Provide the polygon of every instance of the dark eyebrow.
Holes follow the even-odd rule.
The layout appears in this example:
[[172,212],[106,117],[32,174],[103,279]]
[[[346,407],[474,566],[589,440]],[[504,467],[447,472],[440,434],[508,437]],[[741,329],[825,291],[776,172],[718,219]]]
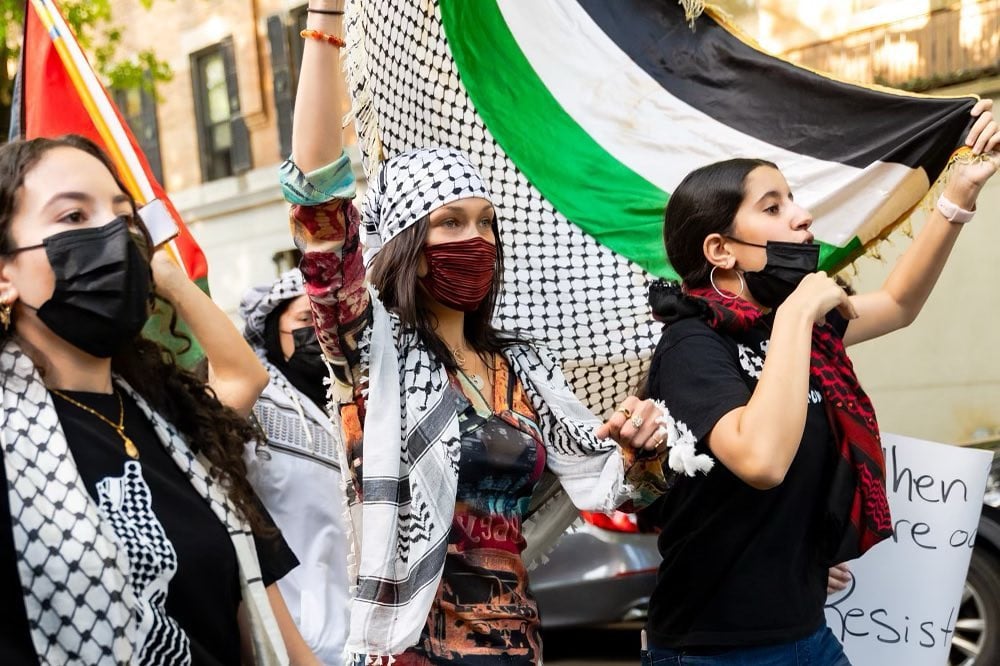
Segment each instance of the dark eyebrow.
[[[783,195],[781,193],[775,190],[771,190],[766,193],[760,197],[757,201],[758,205],[760,203],[769,197],[775,197],[780,199]],[[793,199],[791,193],[788,194],[789,199]]]
[[[455,213],[465,212],[461,206],[453,204],[446,204],[440,207],[440,209],[445,210]],[[485,203],[480,210],[480,212],[492,211],[493,207],[491,203]]]
[[74,201],[84,203],[92,201],[94,199],[89,195],[82,192],[69,191],[67,192],[60,192],[56,194],[47,202],[43,208],[47,208],[60,201],[65,200]]
[[[95,198],[85,192],[71,191],[61,192],[56,194],[47,202],[43,208],[47,208],[62,200],[66,200],[84,203],[92,202]],[[126,193],[121,193],[113,197],[112,204],[117,205],[125,203],[131,203],[131,199]]]

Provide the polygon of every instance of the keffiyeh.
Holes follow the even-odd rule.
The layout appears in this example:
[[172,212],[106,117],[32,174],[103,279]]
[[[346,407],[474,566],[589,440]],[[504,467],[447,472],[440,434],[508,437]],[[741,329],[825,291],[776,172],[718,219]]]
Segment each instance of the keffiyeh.
[[[32,642],[42,664],[133,663],[140,656],[143,639],[137,600],[125,551],[82,482],[49,394],[30,359],[12,339],[0,351],[3,421],[0,431],[15,547],[19,554],[18,569]],[[159,415],[122,379],[114,380],[133,399],[152,424],[166,451],[227,529],[239,562],[241,587],[257,664],[287,664],[287,655],[263,585],[250,527],[239,516],[221,486],[208,474],[209,462],[193,453],[176,429]]]
[[290,381],[282,368],[277,367],[268,356],[267,322],[281,305],[306,293],[301,270],[295,268],[283,273],[273,284],[251,288],[241,300],[239,312],[245,323],[243,334],[268,372],[270,379],[254,408],[254,413],[272,445],[283,447],[340,470],[332,435],[334,424],[324,411],[326,400],[317,400],[297,387]]
[[376,177],[370,180],[369,187],[364,199],[362,215],[365,227],[364,263],[367,267],[384,244],[434,210],[442,206],[459,200],[476,197],[491,200],[490,193],[477,170],[462,152],[449,148],[435,147],[414,150],[399,154],[382,164]]
[[[827,536],[830,561],[836,563],[859,557],[876,544],[892,535],[892,523],[886,491],[885,466],[878,426],[871,401],[860,385],[841,338],[827,322],[813,327],[809,374],[823,390],[837,455],[827,500]],[[765,314],[748,302],[738,298],[725,298],[712,288],[699,288],[683,291],[675,284],[660,283],[651,293],[651,301],[659,319],[668,324],[687,317],[700,317],[714,329],[730,335],[740,333],[760,324]]]
[[[369,411],[363,430],[362,497],[349,495],[356,550],[348,652],[375,658],[398,654],[415,643],[424,625],[442,573],[454,511],[461,449],[457,395],[442,364],[436,361],[414,332],[406,329],[372,294],[371,340],[364,351],[368,365]],[[548,468],[557,475],[565,494],[555,494],[527,520],[525,535],[534,541],[532,554],[543,554],[577,516],[576,509],[609,512],[640,495],[625,478],[621,452],[613,440],[597,440],[594,434],[601,422],[577,399],[554,360],[529,344],[516,344],[505,349],[504,356],[523,386],[538,416],[538,425],[545,442]],[[529,565],[530,553],[522,555]]]

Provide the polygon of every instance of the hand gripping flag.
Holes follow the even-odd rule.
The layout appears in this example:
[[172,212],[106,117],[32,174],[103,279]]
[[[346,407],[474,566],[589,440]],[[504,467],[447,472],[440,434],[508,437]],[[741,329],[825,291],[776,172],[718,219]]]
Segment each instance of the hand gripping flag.
[[782,168],[798,200],[814,214],[813,232],[822,243],[821,265],[828,271],[845,266],[907,217],[942,172],[968,129],[973,97],[935,98],[844,83],[761,52],[709,9],[690,25],[684,9],[671,0],[350,0],[347,19],[348,73],[365,166],[415,146],[448,145],[465,151],[480,168],[493,193],[508,262],[500,324],[532,334],[559,354],[577,392],[599,413],[607,413],[635,384],[658,334],[645,300],[651,276],[674,277],[662,244],[663,211],[673,188],[694,168],[736,156],[767,158]]
[[[207,292],[207,263],[204,255],[170,201],[160,183],[156,180],[138,143],[104,88],[54,2],[50,0],[28,0],[25,9],[24,38],[15,105],[12,111],[11,138],[56,137],[70,133],[83,135],[99,144],[111,157],[123,181],[140,210],[140,214],[150,227],[162,222],[162,216],[171,217],[180,232],[169,244],[170,255],[183,266],[189,277]],[[191,345],[170,335],[168,328],[170,313],[158,306],[156,316],[152,317],[144,331],[176,352],[189,348],[178,359],[187,366],[202,356],[196,342],[191,337]],[[190,337],[183,326],[179,329]]]

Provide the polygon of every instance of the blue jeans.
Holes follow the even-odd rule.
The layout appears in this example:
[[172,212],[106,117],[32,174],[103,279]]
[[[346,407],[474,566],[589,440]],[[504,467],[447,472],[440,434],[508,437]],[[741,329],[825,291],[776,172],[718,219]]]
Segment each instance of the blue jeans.
[[697,655],[686,654],[684,650],[678,650],[667,648],[652,648],[642,651],[641,660],[642,666],[852,666],[843,651],[842,646],[828,627],[825,625],[811,635],[797,641],[777,645],[727,649],[721,647],[717,654],[705,655],[701,649]]

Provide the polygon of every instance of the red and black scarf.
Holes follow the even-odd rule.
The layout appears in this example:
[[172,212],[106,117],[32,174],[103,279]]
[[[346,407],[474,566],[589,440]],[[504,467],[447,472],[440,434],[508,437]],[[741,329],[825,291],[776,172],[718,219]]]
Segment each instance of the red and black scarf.
[[[860,385],[840,335],[828,323],[813,327],[810,374],[821,387],[838,454],[829,495],[827,536],[831,562],[840,562],[859,556],[884,539],[892,535],[892,524],[886,492],[884,456],[874,410],[870,400]],[[687,290],[687,296],[701,301],[705,307],[697,308],[705,322],[717,331],[731,335],[745,332],[761,323],[765,314],[744,299],[724,298],[710,288]]]

